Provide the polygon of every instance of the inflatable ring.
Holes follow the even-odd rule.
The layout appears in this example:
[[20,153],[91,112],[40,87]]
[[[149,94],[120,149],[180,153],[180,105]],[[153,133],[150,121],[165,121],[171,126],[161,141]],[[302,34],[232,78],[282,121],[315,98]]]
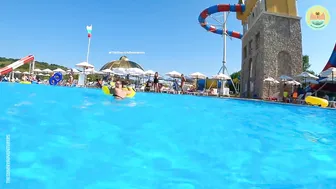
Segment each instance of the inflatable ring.
[[50,77],[49,82],[50,85],[57,85],[57,83],[58,83],[54,77]]
[[61,81],[63,77],[62,78],[62,73],[58,72],[56,72],[51,78],[50,76],[49,83],[51,85],[56,85],[59,84],[57,83]]
[[[136,92],[132,89],[134,88],[123,88],[123,90],[130,90],[131,92],[132,93],[126,96],[127,98],[131,98],[135,96]],[[104,86],[103,85],[102,90],[105,95],[114,95],[110,93],[110,90],[108,86]]]
[[130,98],[134,97],[136,93],[133,88],[129,87],[127,88],[123,88],[123,90],[127,90],[132,92],[128,95],[126,96],[129,98]]
[[62,79],[62,74],[59,72],[58,72],[53,75],[53,76],[57,83],[61,81]]

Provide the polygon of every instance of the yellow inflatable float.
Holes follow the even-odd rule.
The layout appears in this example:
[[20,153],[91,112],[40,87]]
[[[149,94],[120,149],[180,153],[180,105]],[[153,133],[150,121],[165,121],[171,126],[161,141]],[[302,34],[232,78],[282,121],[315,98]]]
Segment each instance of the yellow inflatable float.
[[[132,89],[134,88],[129,88],[131,87],[127,88],[123,88],[123,90],[129,90],[132,92],[130,94],[125,97],[130,98],[131,98],[135,96],[136,92]],[[114,95],[110,93],[110,90],[108,86],[103,86],[102,89],[103,93],[107,95]]]
[[324,107],[328,107],[329,103],[326,99],[324,99],[312,96],[308,96],[305,98],[305,102],[310,105],[312,105]]
[[20,84],[33,84],[29,81],[21,81]]

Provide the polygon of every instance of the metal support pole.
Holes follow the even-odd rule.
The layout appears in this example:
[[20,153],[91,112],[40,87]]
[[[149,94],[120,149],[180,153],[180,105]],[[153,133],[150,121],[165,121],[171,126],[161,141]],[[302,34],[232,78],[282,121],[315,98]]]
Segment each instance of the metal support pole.
[[[230,75],[227,69],[226,64],[226,58],[227,50],[226,52],[227,42],[227,34],[226,32],[227,28],[226,24],[227,20],[227,14],[228,13],[224,12],[224,16],[223,33],[223,59],[222,64],[223,62],[222,69],[222,73],[225,74],[225,70],[228,74],[229,77]],[[237,92],[237,91],[232,79],[231,77],[230,79],[235,91],[236,94]],[[225,84],[224,80],[223,82],[222,80],[222,84],[221,89],[222,87],[222,92],[224,92]]]
[[29,74],[32,74],[32,62],[30,62],[29,65]]
[[35,67],[35,59],[31,62],[32,66],[32,73],[34,73]]

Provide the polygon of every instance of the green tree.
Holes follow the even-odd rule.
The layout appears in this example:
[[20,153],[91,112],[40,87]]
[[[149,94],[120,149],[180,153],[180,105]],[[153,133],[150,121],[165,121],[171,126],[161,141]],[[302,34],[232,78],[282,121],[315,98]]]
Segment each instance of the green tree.
[[[45,69],[49,69],[53,70],[59,68],[64,69],[62,70],[66,70],[68,69],[67,67],[56,64],[50,64],[46,62],[43,62],[35,61],[35,68],[41,69],[41,70]],[[12,63],[20,59],[8,58],[4,57],[0,57],[0,68],[7,66]],[[20,66],[20,67],[15,70],[17,71],[22,71],[20,72],[28,71],[29,69],[29,64],[24,64],[26,65]]]
[[312,70],[310,70],[311,65],[309,61],[309,57],[308,55],[304,55],[303,58],[302,69],[303,67],[303,72],[308,72],[314,75],[316,75],[314,71]]
[[241,71],[238,71],[233,73],[229,76],[233,79],[232,80],[236,79],[240,79],[240,77]]
[[[241,71],[237,71],[237,72],[232,73],[230,76],[234,84],[237,86],[237,85],[240,81],[240,79]],[[234,91],[234,87],[231,85],[229,85],[230,91]]]

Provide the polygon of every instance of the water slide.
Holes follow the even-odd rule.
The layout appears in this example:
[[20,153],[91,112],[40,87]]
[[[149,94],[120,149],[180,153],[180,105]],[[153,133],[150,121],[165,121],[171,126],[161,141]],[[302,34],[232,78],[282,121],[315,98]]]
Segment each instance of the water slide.
[[336,42],[335,45],[331,55],[329,59],[329,60],[325,66],[322,71],[324,71],[330,68],[331,67],[336,67]]
[[212,14],[220,12],[234,12],[241,13],[245,12],[245,8],[246,8],[244,4],[218,4],[220,5],[215,5],[203,10],[199,16],[198,20],[201,26],[208,31],[209,31],[213,33],[221,35],[226,34],[231,37],[235,38],[240,39],[243,37],[243,34],[239,33],[239,32],[227,30],[224,32],[222,28],[216,28],[215,26],[207,24],[206,22],[206,18]]
[[34,57],[33,55],[29,55],[9,65],[2,68],[0,68],[0,76],[3,75],[5,75],[11,72],[19,67],[23,65],[28,64],[33,61],[34,61]]
[[[336,42],[335,45],[331,55],[328,61],[322,71],[324,71],[332,67],[335,67],[336,69]],[[336,92],[336,84],[329,83],[324,86],[323,85],[323,90],[332,91],[332,92]],[[321,84],[311,84],[311,86],[310,87],[315,90],[318,90],[321,86],[322,88],[323,83]]]

